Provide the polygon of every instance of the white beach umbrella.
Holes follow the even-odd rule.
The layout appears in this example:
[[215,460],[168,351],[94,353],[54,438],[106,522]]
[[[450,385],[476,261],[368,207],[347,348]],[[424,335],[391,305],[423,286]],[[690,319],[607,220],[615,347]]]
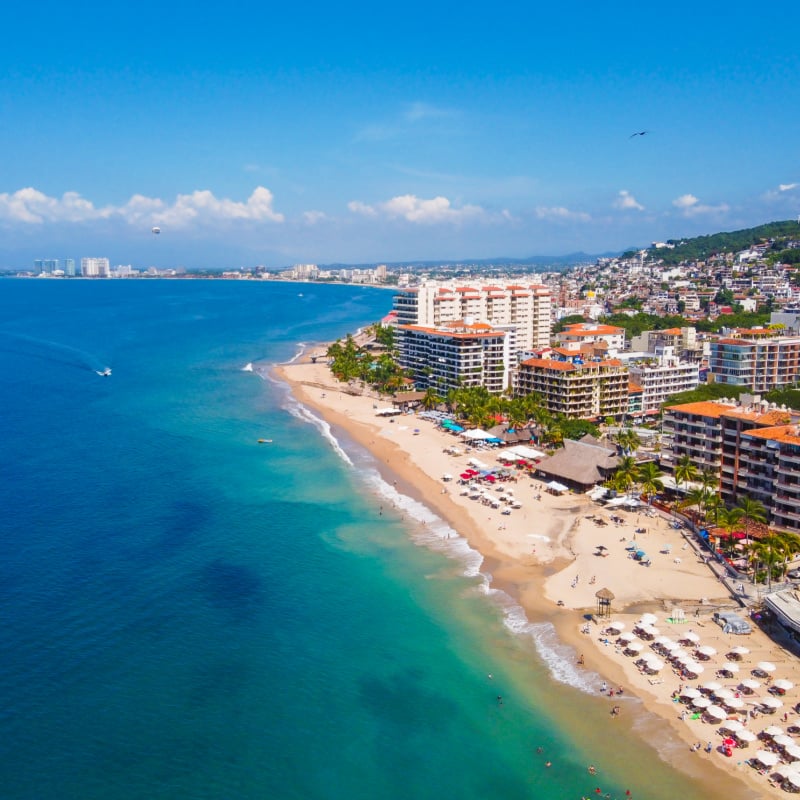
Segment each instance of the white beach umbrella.
[[637,624],[643,626],[647,626],[654,625],[657,621],[657,615],[650,613],[644,613],[640,618]]
[[796,788],[800,788],[800,772],[789,772],[785,777],[786,781]]
[[800,746],[794,744],[784,747],[784,751],[787,757],[794,761],[800,761]]
[[725,688],[721,688],[714,692],[715,697],[719,699],[730,699],[734,697],[734,693],[732,690]]
[[687,641],[693,644],[697,644],[700,640],[700,636],[692,631],[688,631],[680,636],[680,641]]
[[679,648],[671,651],[669,656],[671,660],[679,662],[687,658],[691,657],[689,653],[685,649]]
[[722,700],[722,704],[727,708],[734,710],[737,710],[743,708],[745,704],[743,700],[739,698],[734,697]]
[[726,711],[719,706],[715,705],[711,705],[706,708],[704,713],[709,717],[716,720],[720,720],[724,719],[727,715]]
[[786,723],[787,730],[792,730],[792,729],[796,730],[800,729],[800,719],[795,719]]
[[771,673],[776,670],[776,666],[771,662],[766,661],[762,661],[757,664],[755,668],[760,671],[766,673]]
[[660,635],[660,630],[654,626],[649,625],[642,627],[642,633],[648,636],[654,637]]
[[787,734],[783,733],[773,737],[773,741],[779,746],[784,747],[795,744],[795,740]]
[[730,662],[724,662],[719,669],[719,671],[735,674],[738,673],[740,668],[737,664]]
[[707,682],[702,685],[702,689],[707,691],[714,692],[722,688],[722,684],[716,681],[711,681]]
[[781,690],[786,691],[792,689],[794,685],[791,681],[784,679],[778,679],[773,682],[773,686]]
[[694,707],[702,709],[707,709],[712,705],[712,701],[709,698],[702,696],[692,699],[691,703]]
[[650,658],[645,661],[647,669],[651,670],[655,672],[659,671],[664,668],[665,664],[661,659],[655,658]]
[[673,641],[671,638],[662,634],[655,637],[653,644],[662,645],[666,644]]
[[767,767],[775,766],[779,761],[779,757],[775,754],[769,751],[760,750],[756,752],[754,759],[763,765]]
[[757,736],[753,732],[743,727],[737,731],[733,731],[736,733],[736,738],[744,742],[752,742],[756,740]]
[[685,687],[681,693],[681,697],[684,697],[692,699],[701,697],[702,696],[701,692],[697,689],[692,687]]
[[706,657],[710,657],[716,655],[717,651],[715,648],[709,645],[704,645],[696,648],[696,652],[701,655]]
[[643,648],[643,644],[636,642],[630,642],[625,648],[625,650],[634,653],[639,653]]
[[766,727],[761,731],[768,736],[772,737],[783,734],[784,732],[782,728],[776,725],[771,725]]
[[760,682],[752,678],[748,678],[741,681],[739,685],[750,691],[757,689],[761,686]]
[[703,673],[705,668],[701,665],[692,661],[690,661],[683,664],[683,669],[689,674],[696,676],[698,676]]
[[630,632],[624,632],[617,638],[621,643],[630,642],[636,638],[634,634]]
[[733,719],[735,720],[725,720],[721,725],[722,729],[730,732],[737,733],[744,731],[745,729],[744,725],[740,721]]
[[616,621],[614,622],[610,622],[606,627],[608,631],[615,631],[620,632],[624,631],[627,626],[625,622]]
[[729,655],[732,655],[740,657],[749,654],[750,650],[746,647],[741,645],[733,647],[729,652]]
[[661,643],[661,647],[666,651],[672,653],[681,649],[679,644],[677,642],[670,640]]
[[773,709],[777,709],[783,706],[783,702],[777,698],[771,697],[767,697],[760,700],[760,704],[764,707]]
[[780,764],[774,769],[774,774],[779,776],[782,779],[786,779],[787,776],[793,774],[797,774],[797,765]]

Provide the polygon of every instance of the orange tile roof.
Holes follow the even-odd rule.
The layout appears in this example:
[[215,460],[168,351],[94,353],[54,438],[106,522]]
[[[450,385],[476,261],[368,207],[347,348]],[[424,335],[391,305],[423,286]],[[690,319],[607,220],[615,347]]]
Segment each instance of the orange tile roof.
[[552,359],[529,359],[522,362],[522,366],[538,367],[544,369],[550,369],[554,371],[576,371],[576,366],[571,362],[563,361],[559,361]]
[[709,401],[699,401],[697,402],[676,405],[666,407],[667,410],[707,417],[718,418],[724,414],[734,409],[732,405],[725,405]]
[[643,393],[643,387],[629,381],[628,385],[628,389],[629,393]]
[[781,425],[773,427],[763,428],[745,432],[745,435],[755,438],[792,444],[800,444],[800,430],[797,425]]
[[576,323],[565,326],[564,334],[571,335],[585,336],[596,335],[614,335],[624,333],[624,329],[619,327],[599,324],[589,329],[584,328],[585,323]]

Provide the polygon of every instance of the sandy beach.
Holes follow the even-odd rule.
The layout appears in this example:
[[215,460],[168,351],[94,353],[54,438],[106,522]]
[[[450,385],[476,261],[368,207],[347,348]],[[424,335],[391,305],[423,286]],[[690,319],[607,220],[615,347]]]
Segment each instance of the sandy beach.
[[[474,456],[492,467],[499,466],[496,451],[466,452],[461,440],[413,414],[384,419],[375,412],[389,403],[374,396],[355,394],[334,380],[324,363],[311,364],[310,357],[324,351],[316,350],[276,370],[279,377],[289,383],[296,398],[373,453],[386,479],[427,504],[491,563],[494,584],[518,600],[531,620],[551,620],[560,639],[574,648],[576,663],[600,676],[598,692],[624,686],[624,700],[635,697],[642,714],[656,714],[661,721],[660,735],[675,740],[670,761],[693,776],[713,775],[714,785],[729,796],[752,797],[787,794],[774,781],[775,767],[756,770],[747,761],[759,751],[773,749],[788,762],[785,747],[793,744],[780,736],[794,736],[800,747],[800,715],[793,710],[800,701],[800,670],[797,659],[756,627],[747,637],[724,633],[711,617],[717,609],[739,610],[739,604],[682,530],[675,529],[666,518],[645,508],[633,512],[606,509],[583,494],[549,495],[541,481],[513,469],[512,478],[479,493],[458,482]],[[666,648],[680,646],[702,669],[692,680],[668,661]],[[742,741],[727,754],[723,742],[732,734],[724,727],[734,720],[757,737],[751,742]],[[598,609],[597,591],[604,588],[613,593],[610,618],[593,618]],[[723,716],[714,720],[702,707],[727,702]],[[638,624],[644,614],[653,614],[656,632],[643,632]],[[664,666],[647,671],[640,661],[646,655],[662,660]],[[774,665],[774,671],[750,674],[761,661]],[[631,556],[638,548],[647,551],[649,566]],[[719,668],[731,661],[736,669],[717,678]],[[718,696],[704,686],[713,679],[719,683]],[[740,685],[742,680],[759,681],[752,691]],[[780,692],[774,682],[786,680],[792,685]],[[763,734],[771,725],[781,727],[781,734]],[[737,656],[728,654],[738,645],[749,652]],[[687,689],[697,689],[697,696],[678,696]],[[617,631],[609,631],[609,620],[619,624]],[[609,697],[609,710],[621,702]],[[664,637],[679,644],[659,645]],[[681,610],[686,621],[674,621]]]

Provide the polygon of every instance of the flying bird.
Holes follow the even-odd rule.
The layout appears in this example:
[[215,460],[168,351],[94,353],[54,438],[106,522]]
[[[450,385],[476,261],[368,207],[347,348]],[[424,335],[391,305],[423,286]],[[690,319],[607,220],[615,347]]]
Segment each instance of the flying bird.
[[644,131],[636,132],[630,135],[629,138],[632,138],[638,136],[643,136],[649,133],[649,131],[645,130]]

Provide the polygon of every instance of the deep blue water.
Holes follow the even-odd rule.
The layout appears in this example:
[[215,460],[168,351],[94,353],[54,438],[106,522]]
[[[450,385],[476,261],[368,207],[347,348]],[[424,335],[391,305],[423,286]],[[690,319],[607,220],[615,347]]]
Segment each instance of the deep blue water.
[[[381,484],[366,455],[350,449],[350,466],[292,403],[281,386],[240,368],[249,361],[261,368],[293,357],[299,342],[331,340],[380,318],[391,306],[387,292],[350,287],[198,281],[4,281],[0,283],[0,795],[4,798],[440,798],[579,798],[599,783],[615,798],[632,785],[635,797],[699,797],[647,750],[632,763],[593,733],[589,722],[606,718],[596,698],[553,681],[528,637],[512,634],[500,603],[488,596],[475,559],[460,542],[447,548],[428,542],[408,514],[377,512],[391,488]],[[587,777],[585,764],[608,760],[601,780]],[[94,372],[108,364],[114,371],[109,379]],[[537,746],[554,762],[548,770]]]

